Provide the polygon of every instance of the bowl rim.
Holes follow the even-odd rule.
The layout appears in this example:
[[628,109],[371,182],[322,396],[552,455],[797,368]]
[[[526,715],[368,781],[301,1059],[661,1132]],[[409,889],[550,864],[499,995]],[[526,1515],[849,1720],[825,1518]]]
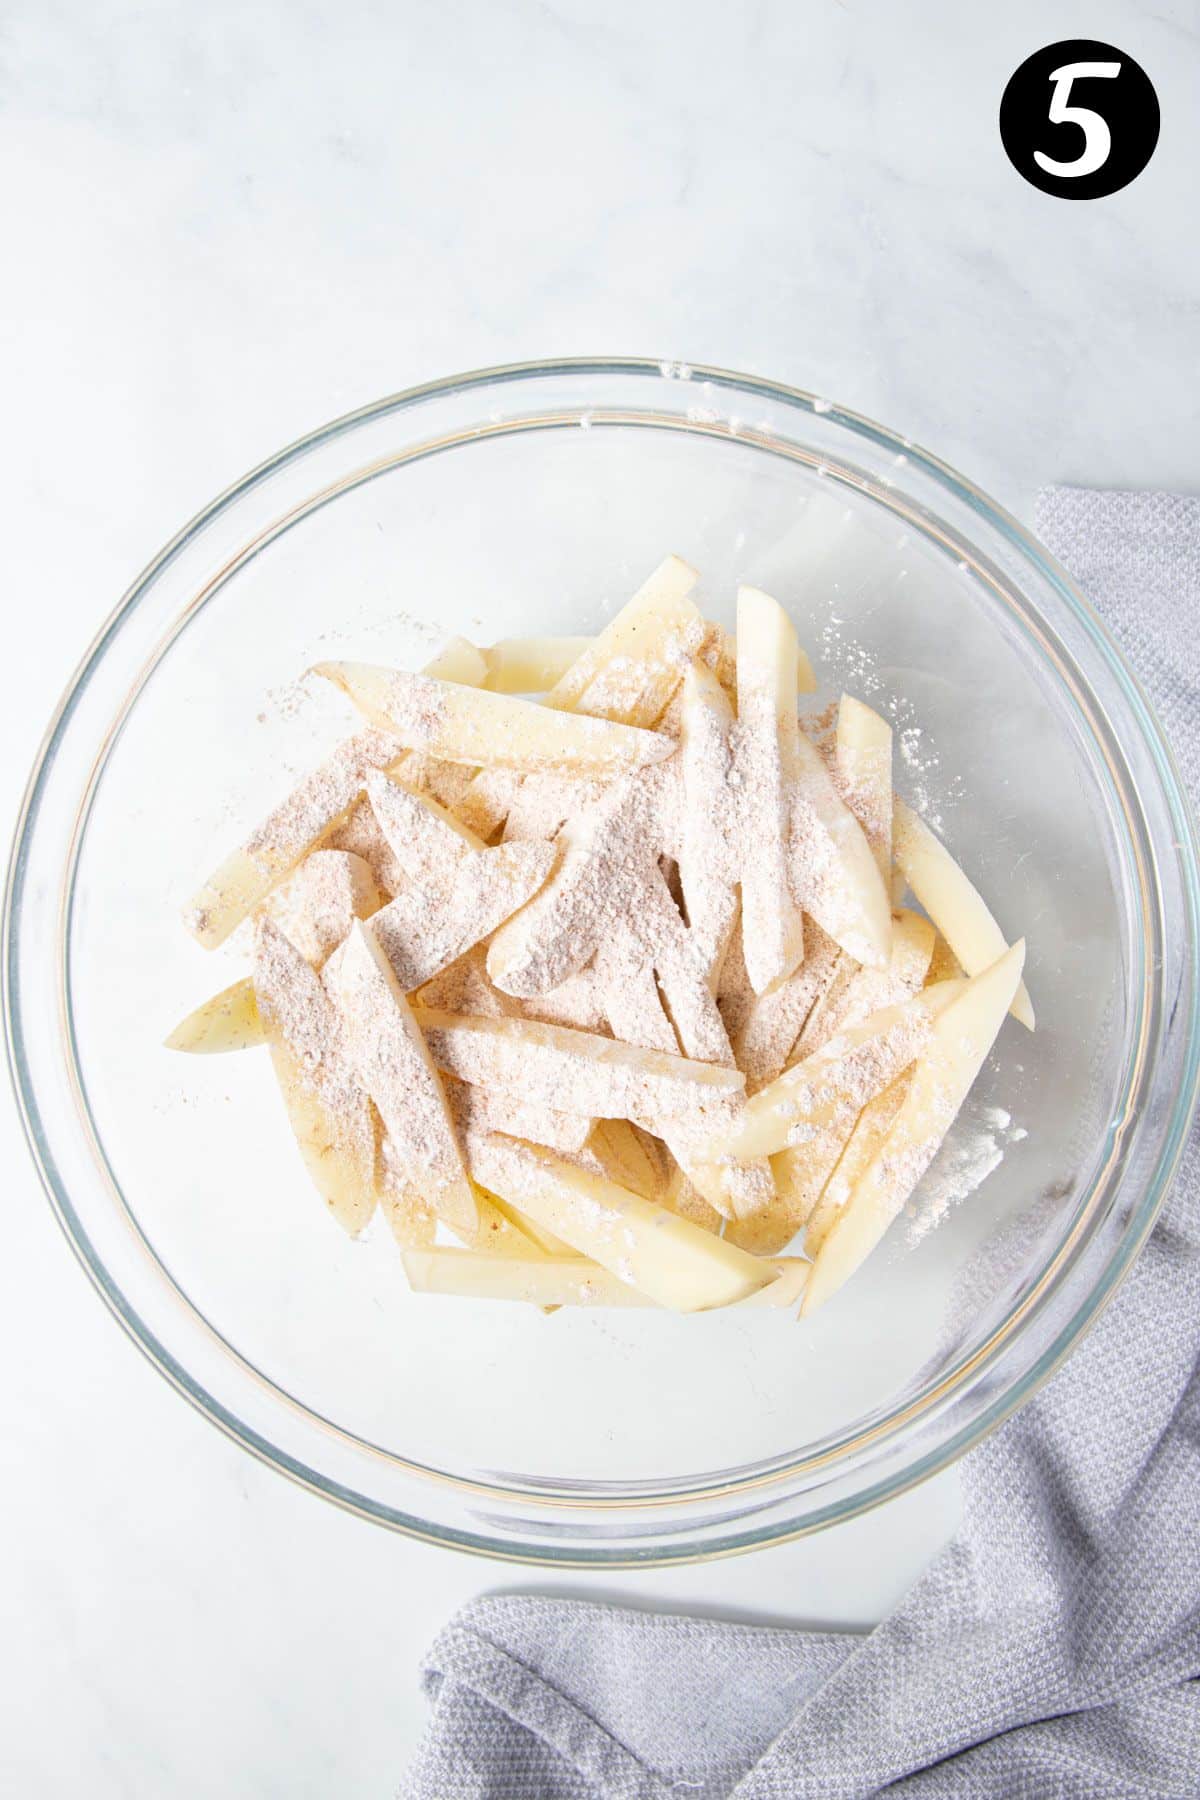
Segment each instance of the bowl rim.
[[[716,367],[639,358],[578,357],[507,364],[442,378],[398,392],[334,419],[276,452],[233,483],[182,527],[135,579],[99,629],[72,674],[38,749],[17,817],[4,896],[3,1006],[8,1060],[22,1125],[44,1188],[71,1247],[108,1305],[144,1354],[200,1412],[261,1460],[338,1505],[419,1538],[509,1560],[578,1567],[700,1561],[807,1534],[827,1523],[855,1516],[946,1467],[1018,1408],[1057,1368],[1110,1299],[1146,1240],[1182,1152],[1200,1081],[1200,974],[1192,957],[1190,1036],[1172,1116],[1135,1219],[1128,1224],[1095,1283],[1029,1371],[1008,1386],[961,1429],[903,1471],[798,1522],[689,1552],[682,1548],[630,1557],[600,1549],[562,1554],[541,1544],[532,1552],[474,1534],[443,1530],[344,1489],[290,1457],[206,1393],[155,1337],[89,1252],[86,1232],[60,1182],[40,1126],[39,1105],[22,1052],[16,965],[24,848],[42,787],[79,693],[128,613],[178,552],[231,505],[285,466],[363,425],[439,397],[525,380],[561,376],[634,376],[702,382],[821,415],[922,468],[994,527],[1051,582],[1089,636],[1130,705],[1157,772],[1177,834],[1185,901],[1184,929],[1195,947],[1200,894],[1196,838],[1188,797],[1154,711],[1101,620],[1072,580],[1028,531],[951,465],[867,417],[785,384]],[[406,1469],[501,1499],[560,1502],[563,1496],[464,1480],[395,1458]],[[767,1473],[717,1487],[722,1494],[785,1478],[798,1467],[794,1457]],[[712,1498],[714,1488],[708,1485],[668,1496],[682,1504]],[[931,1411],[932,1397],[922,1396],[922,1411]],[[645,1505],[643,1494],[626,1504]]]

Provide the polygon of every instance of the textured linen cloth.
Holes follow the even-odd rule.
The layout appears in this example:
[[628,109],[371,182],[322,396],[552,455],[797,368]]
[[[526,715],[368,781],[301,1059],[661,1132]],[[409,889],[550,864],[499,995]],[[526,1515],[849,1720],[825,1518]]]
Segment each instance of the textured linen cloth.
[[[795,1800],[888,1794],[1046,1800],[1188,1800],[1200,1792],[1200,1135],[1194,1126],[1182,1168],[1145,1250],[1108,1310],[1050,1384],[962,1463],[963,1527],[891,1617],[867,1637],[761,1629],[533,1597],[486,1597],[466,1607],[435,1642],[423,1671],[433,1720],[401,1800]],[[1156,704],[1194,800],[1200,789],[1200,498],[1052,488],[1039,498],[1038,531],[1103,613]]]

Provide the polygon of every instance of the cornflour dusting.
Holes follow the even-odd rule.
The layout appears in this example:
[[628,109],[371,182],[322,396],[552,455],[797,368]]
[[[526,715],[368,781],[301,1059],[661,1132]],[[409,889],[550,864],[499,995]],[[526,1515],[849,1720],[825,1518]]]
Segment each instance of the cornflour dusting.
[[1025,1138],[1028,1134],[1022,1127],[1014,1125],[1010,1114],[1003,1107],[984,1107],[980,1112],[981,1126],[957,1141],[951,1138],[935,1161],[925,1179],[905,1207],[906,1224],[905,1237],[910,1246],[920,1243],[947,1215],[951,1209],[973,1194],[1003,1161],[1006,1147]]

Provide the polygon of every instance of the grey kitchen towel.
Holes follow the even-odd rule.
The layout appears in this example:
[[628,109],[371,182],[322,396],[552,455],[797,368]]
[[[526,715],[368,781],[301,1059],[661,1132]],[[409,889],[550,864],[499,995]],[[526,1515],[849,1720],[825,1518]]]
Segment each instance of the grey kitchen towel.
[[[865,1638],[730,1625],[562,1600],[515,1596],[483,1598],[465,1608],[435,1642],[423,1671],[433,1718],[402,1800],[805,1800],[888,1794],[1045,1800],[1186,1800],[1200,1792],[1200,1133],[1194,1126],[1179,1177],[1140,1259],[1105,1314],[1061,1371],[1017,1416],[963,1460],[963,1527],[890,1618]],[[1039,497],[1039,533],[1101,610],[1155,701],[1193,797],[1200,791],[1200,499],[1058,487]]]

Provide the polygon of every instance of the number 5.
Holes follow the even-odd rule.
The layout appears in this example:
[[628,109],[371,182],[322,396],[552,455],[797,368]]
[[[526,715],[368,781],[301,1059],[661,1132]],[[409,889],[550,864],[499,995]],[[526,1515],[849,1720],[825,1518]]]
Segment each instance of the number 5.
[[1074,79],[1093,78],[1116,78],[1122,66],[1119,62],[1079,62],[1062,66],[1051,73],[1049,78],[1055,85],[1050,101],[1048,117],[1051,123],[1075,123],[1081,127],[1085,136],[1085,145],[1079,157],[1071,161],[1060,161],[1034,150],[1034,159],[1041,169],[1052,176],[1077,178],[1092,174],[1100,169],[1108,159],[1111,149],[1111,133],[1107,122],[1100,114],[1090,109],[1068,104]]

